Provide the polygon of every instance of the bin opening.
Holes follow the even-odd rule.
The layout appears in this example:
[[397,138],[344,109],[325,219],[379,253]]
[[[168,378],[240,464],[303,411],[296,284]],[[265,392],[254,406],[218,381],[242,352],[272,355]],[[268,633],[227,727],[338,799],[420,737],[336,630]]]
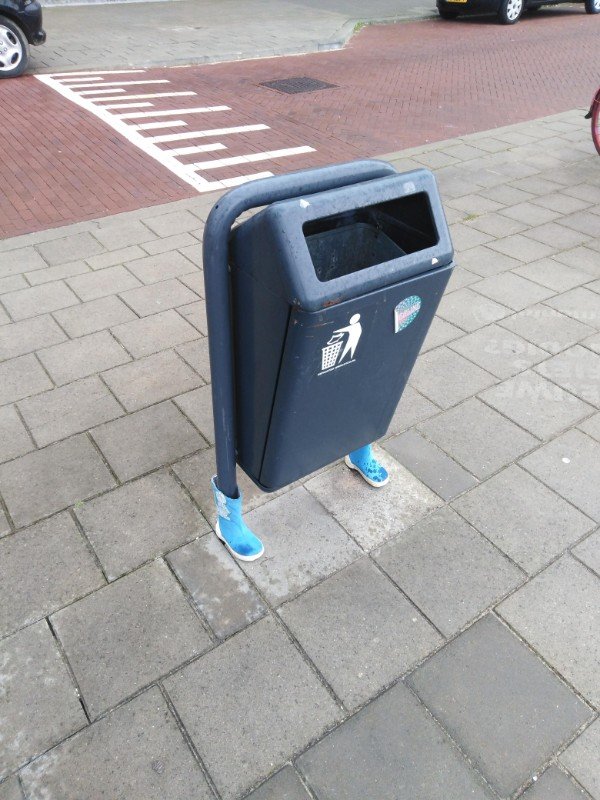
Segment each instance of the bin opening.
[[318,281],[325,282],[390,261],[406,254],[435,246],[439,240],[427,193],[416,194],[306,222],[303,226],[303,231]]

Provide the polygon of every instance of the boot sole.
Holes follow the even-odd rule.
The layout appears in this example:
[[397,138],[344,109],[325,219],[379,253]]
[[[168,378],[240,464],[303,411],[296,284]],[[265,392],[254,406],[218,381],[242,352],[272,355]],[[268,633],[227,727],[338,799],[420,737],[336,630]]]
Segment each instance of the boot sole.
[[344,460],[346,465],[352,470],[357,471],[364,480],[370,485],[375,488],[380,488],[386,485],[389,481],[389,474],[385,480],[380,482],[376,482],[371,479],[364,474],[357,466],[352,463],[347,455]]
[[231,547],[223,536],[220,531],[219,523],[217,520],[215,528],[215,533],[218,538],[222,541],[225,546],[232,555],[236,559],[248,562],[254,561],[261,557],[264,553],[264,545],[262,548],[257,554],[250,556],[245,556],[238,553]]

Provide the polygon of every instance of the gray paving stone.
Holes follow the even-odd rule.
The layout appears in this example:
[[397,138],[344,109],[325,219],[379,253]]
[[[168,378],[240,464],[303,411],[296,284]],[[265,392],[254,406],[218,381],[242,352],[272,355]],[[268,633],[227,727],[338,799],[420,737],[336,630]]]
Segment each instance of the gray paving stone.
[[196,538],[210,530],[209,525],[193,505],[184,491],[171,476],[163,472],[159,472],[113,490],[76,508],[75,512],[110,581],[138,567],[143,563]]
[[114,266],[121,265],[125,262],[144,256],[145,252],[136,244],[131,246],[127,246],[117,250],[113,250],[99,255],[90,257],[86,259],[87,262],[92,269],[103,269]]
[[35,756],[44,751],[85,725],[87,721],[78,699],[70,676],[46,622],[42,621],[0,641],[0,668],[2,672],[2,736],[0,740],[0,780]]
[[[199,243],[181,248],[180,248],[179,252],[187,258],[192,264],[201,269],[203,265],[202,245]],[[190,285],[190,286],[194,291],[194,286]]]
[[556,254],[554,258],[561,263],[579,270],[582,270],[594,276],[600,276],[600,266],[597,253],[591,246],[581,246],[562,252]]
[[34,355],[24,355],[19,357],[0,363],[0,406],[52,388],[52,383],[37,360]]
[[18,781],[16,777],[8,779],[0,785],[0,800],[23,800],[23,795]]
[[128,411],[134,411],[163,400],[168,399],[182,391],[193,389],[202,383],[197,374],[172,350],[167,350],[110,370],[103,374],[103,378],[112,391]]
[[39,351],[38,356],[54,381],[59,386],[127,362],[130,358],[123,348],[118,344],[108,331],[102,331],[81,337],[74,341],[65,342]]
[[597,331],[600,327],[600,295],[583,287],[578,287],[547,301],[548,305],[565,314],[589,326],[594,327]]
[[5,538],[0,541],[0,562],[3,568],[3,578],[0,584],[0,635],[6,635],[34,622],[105,584],[102,574],[72,519],[66,512]]
[[482,399],[509,418],[541,439],[549,439],[593,412],[593,407],[583,402],[571,394],[532,371],[529,370],[481,393]]
[[121,298],[141,317],[171,308],[191,303],[197,300],[197,296],[178,280],[172,279],[130,290],[121,293]]
[[27,279],[31,285],[35,286],[89,272],[88,266],[82,261],[75,261],[69,263],[37,270],[33,272],[26,273]]
[[501,321],[501,325],[551,353],[555,354],[569,347],[593,333],[594,329],[544,305],[535,305]]
[[[340,711],[309,667],[273,619],[266,617],[165,681],[165,686],[184,724],[224,800],[233,800],[241,795],[317,737],[340,717]],[[231,741],[236,741],[236,758],[231,758]],[[220,720],[215,728],[214,720]]]
[[200,232],[201,222],[195,215],[188,211],[183,210],[176,212],[168,213],[153,217],[144,220],[145,224],[157,235],[163,237],[190,231],[196,231]]
[[384,446],[392,455],[395,459],[441,497],[447,501],[477,484],[477,480],[451,459],[441,450],[421,436],[417,431],[409,430],[402,434],[387,440]]
[[51,266],[89,257],[103,252],[105,248],[90,233],[84,232],[77,234],[69,235],[65,237],[38,244],[36,248],[43,257]]
[[68,279],[67,283],[82,301],[86,302],[134,288],[142,285],[129,271],[122,266],[115,266]]
[[197,338],[198,334],[196,330],[174,310],[170,309],[156,314],[112,327],[113,334],[136,359]]
[[318,475],[307,482],[306,487],[344,527],[363,549],[369,550],[407,529],[442,503],[441,499],[384,451],[378,448],[374,451],[388,471],[391,480],[386,487],[376,490],[366,484],[358,475],[343,464],[334,467]]
[[586,242],[591,236],[579,232],[558,222],[548,222],[548,223],[528,229],[524,235],[538,242],[540,242],[558,250],[564,250],[578,246]]
[[528,226],[536,226],[552,221],[560,216],[560,212],[546,208],[538,204],[536,199],[536,202],[523,202],[501,210],[501,215],[521,222]]
[[490,475],[536,445],[539,441],[528,434],[482,403],[475,397],[458,406],[418,426],[429,439],[440,447],[472,474],[481,479]]
[[22,779],[29,800],[48,800],[52,798],[75,800],[104,796],[113,798],[124,797],[123,792],[132,800],[190,800],[212,800],[212,795],[201,772],[185,742],[159,690],[151,689],[87,728],[49,753],[40,757],[22,771]]
[[600,442],[600,413],[597,413],[580,424],[579,428]]
[[537,371],[560,386],[595,406],[600,408],[600,354],[595,353],[580,345],[576,345],[537,366]]
[[79,302],[76,296],[65,283],[60,281],[4,294],[1,300],[15,322],[16,321],[75,305]]
[[420,352],[423,353],[428,351],[464,335],[463,331],[440,317],[435,317],[430,327]]
[[33,247],[29,246],[24,248],[13,249],[3,254],[2,263],[0,266],[0,277],[4,277],[25,272],[30,270],[43,269],[49,265],[45,262]]
[[551,565],[499,606],[499,612],[548,662],[594,705],[600,705],[600,641],[598,637],[598,609],[600,605],[600,579],[581,564],[568,556],[564,556]]
[[184,233],[169,235],[163,238],[155,239],[148,242],[143,245],[145,252],[149,255],[156,255],[160,253],[169,252],[178,249],[186,247],[190,245],[198,245],[198,240],[188,232],[182,232]]
[[208,347],[208,338],[201,338],[181,345],[175,348],[177,353],[209,384],[211,380],[211,374]]
[[534,573],[593,528],[594,523],[545,486],[516,465],[512,465],[454,502],[453,506],[474,526],[529,573]]
[[398,684],[335,730],[298,759],[297,766],[318,798],[362,800],[376,796],[378,800],[396,800],[401,797],[423,800],[448,800],[452,798],[469,798],[473,800],[491,800],[492,795],[450,740],[429,716],[411,692],[402,684]]
[[196,327],[199,332],[204,336],[206,336],[208,332],[208,328],[205,302],[201,300],[197,300],[197,301],[178,308],[178,312],[189,322]]
[[193,271],[193,264],[178,251],[149,256],[129,262],[126,265],[131,272],[144,284],[150,284],[171,278],[175,278]]
[[205,536],[170,553],[168,560],[180,581],[190,595],[196,607],[206,620],[217,637],[224,639],[237,632],[264,615],[268,610],[235,561],[216,536]]
[[11,319],[10,318],[6,312],[0,304],[0,326],[4,326],[10,323]]
[[0,279],[0,294],[28,287],[27,283],[22,275],[12,275]]
[[460,258],[460,265],[476,275],[483,277],[494,275],[519,266],[522,263],[516,259],[491,249],[486,246],[479,246],[462,252]]
[[488,243],[488,247],[510,257],[526,263],[544,258],[554,253],[556,249],[560,249],[560,244],[557,248],[521,234],[514,234],[514,235]]
[[475,218],[468,221],[467,225],[478,230],[490,235],[494,238],[500,238],[527,230],[528,224],[520,220],[501,215],[493,212],[481,214],[481,211]]
[[176,667],[210,648],[210,640],[166,565],[160,561],[155,561],[52,615],[52,623],[61,641],[92,717],[96,716]]
[[470,226],[459,222],[452,225],[451,227],[453,243],[457,251],[461,252],[473,247],[483,245],[495,237],[491,234],[482,232]]
[[409,678],[409,683],[430,710],[502,797],[507,797],[532,776],[539,768],[590,716],[590,710],[537,657],[494,617],[488,616],[479,621],[415,671]]
[[142,244],[154,239],[154,235],[142,221],[132,219],[126,220],[121,217],[105,219],[96,224],[93,234],[95,238],[99,240],[102,245],[109,250],[114,250],[128,246]]
[[306,790],[294,769],[288,765],[275,775],[268,780],[256,790],[247,796],[246,800],[310,800],[310,796]]
[[3,536],[11,532],[11,529],[8,520],[4,511],[0,508],[0,536]]
[[177,460],[206,446],[204,441],[176,407],[171,402],[165,402],[137,412],[94,429],[92,435],[109,463],[121,481],[125,481]]
[[600,531],[596,531],[579,545],[573,549],[573,553],[591,569],[595,571],[600,578]]
[[507,307],[499,304],[494,301],[474,292],[471,288],[463,288],[445,296],[438,307],[438,315],[468,332],[471,332],[509,315],[510,311]]
[[492,324],[450,343],[450,348],[472,361],[497,377],[503,379],[510,377],[537,363],[547,357],[547,352],[537,347],[530,342],[496,324]]
[[135,315],[118,297],[106,297],[56,312],[54,317],[70,337],[78,337],[137,319]]
[[423,613],[447,636],[453,635],[484,610],[523,582],[523,573],[462,519],[449,507],[436,512],[378,550],[374,556],[384,569]]
[[352,709],[363,704],[438,646],[443,641],[437,632],[415,609],[388,579],[366,558],[362,558],[281,608],[279,613],[307,653],[347,708]]
[[200,431],[205,439],[212,445],[215,439],[212,406],[212,390],[210,386],[204,386],[174,398],[175,402],[179,407]]
[[361,550],[350,538],[344,530],[304,487],[298,487],[275,499],[268,502],[246,514],[246,523],[263,541],[268,557],[249,563],[240,562],[241,567],[273,605],[282,603],[340,569],[361,555]]
[[41,450],[27,454],[0,467],[0,491],[16,526],[26,525],[112,487],[114,481],[99,454],[85,435],[80,435]]
[[10,406],[0,407],[0,463],[22,455],[34,449],[33,443],[19,416],[14,407]]
[[559,760],[591,794],[593,798],[600,797],[600,724],[598,720],[590,726],[560,755]]
[[570,430],[520,461],[524,467],[549,486],[575,505],[587,515],[600,522],[600,496],[596,489],[600,483],[600,443],[580,431]]
[[560,222],[564,226],[568,227],[574,231],[580,232],[590,237],[596,238],[600,237],[600,215],[594,213],[592,208],[587,210],[580,210],[562,218]]
[[516,311],[520,310],[553,296],[555,294],[553,290],[543,287],[512,272],[506,272],[500,275],[490,277],[478,282],[474,289],[483,295]]
[[496,378],[490,374],[447,347],[442,347],[420,356],[410,377],[411,385],[443,409],[447,409],[465,399],[496,383]]
[[446,289],[446,294],[459,289],[463,288],[481,280],[480,276],[464,268],[458,266],[454,268]]
[[65,438],[75,433],[83,432],[92,427],[116,418],[123,415],[123,409],[96,375],[21,401],[18,405],[19,409],[35,440],[40,447]]
[[434,404],[414,389],[407,384],[388,428],[387,435],[390,436],[396,434],[405,430],[418,422],[428,418],[440,411],[439,407]]
[[525,800],[589,800],[589,795],[581,789],[581,788],[556,766],[551,765],[543,774],[521,797]]
[[556,192],[545,196],[536,197],[535,204],[542,207],[560,212],[560,214],[571,213],[575,211],[580,210],[589,206],[588,202],[580,200],[565,193],[560,192]]
[[514,270],[516,274],[547,287],[556,292],[564,292],[589,281],[593,276],[581,269],[573,269],[556,261],[556,257],[544,259],[521,266]]

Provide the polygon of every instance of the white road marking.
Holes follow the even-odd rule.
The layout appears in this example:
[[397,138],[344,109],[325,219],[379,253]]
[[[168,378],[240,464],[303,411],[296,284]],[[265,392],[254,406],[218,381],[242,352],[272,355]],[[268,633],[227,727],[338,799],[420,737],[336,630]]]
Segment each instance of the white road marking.
[[314,148],[307,146],[283,149],[219,159],[198,162],[188,165],[188,168],[192,170],[205,170],[216,169],[239,164],[261,161],[313,152]]
[[108,105],[103,106],[103,108],[108,110],[117,109],[135,108],[152,107],[154,103],[148,102],[134,102],[132,103],[128,103]]
[[173,121],[153,122],[134,125],[131,126],[133,130],[150,130],[164,128],[169,128],[187,126],[186,122],[182,120],[175,120]]
[[79,96],[106,95],[110,95],[112,96],[103,99],[118,99],[113,96],[118,93],[123,93],[126,91],[121,88],[117,88],[107,89],[101,88],[103,89],[88,90],[81,92]]
[[227,149],[226,146],[220,143],[210,144],[170,149],[163,151],[175,156],[188,155],[203,152],[209,152],[219,150]]
[[[157,98],[191,96],[196,95],[196,92],[190,91],[181,91],[179,92],[151,93],[147,94],[128,95],[124,95],[118,99],[127,100],[150,99]],[[109,100],[112,98],[99,98],[99,101],[103,99]],[[125,91],[123,90],[114,90],[117,91]],[[41,77],[39,77],[40,81]]]
[[118,118],[123,119],[131,119],[155,116],[166,116],[178,114],[188,115],[189,114],[228,111],[232,109],[227,106],[213,106],[211,107],[202,107],[186,109],[163,110],[161,111],[134,113],[130,113],[118,115]]
[[[309,146],[293,147],[184,164],[177,157],[228,149],[223,143],[219,142],[163,149],[157,145],[164,143],[270,130],[269,126],[261,123],[153,136],[145,136],[142,132],[156,129],[188,126],[187,122],[181,119],[135,123],[127,121],[155,117],[167,117],[215,112],[232,111],[229,106],[201,106],[193,108],[152,110],[145,112],[117,114],[111,112],[129,108],[152,107],[153,103],[121,102],[130,101],[197,96],[195,91],[182,91],[140,94],[126,94],[125,86],[148,84],[169,84],[168,79],[105,82],[101,75],[136,73],[145,74],[143,69],[100,72],[62,73],[51,75],[35,75],[37,79],[77,105],[85,109],[110,126],[128,141],[161,164],[182,180],[200,192],[204,192],[236,186],[252,180],[270,176],[274,173],[268,171],[213,180],[199,174],[202,170],[213,171],[237,165],[288,157],[314,152],[314,148]],[[86,76],[88,82],[83,82],[78,76]]]
[[92,71],[62,72],[64,73],[53,73],[51,77],[54,79],[64,79],[58,81],[62,83],[64,80],[74,76],[97,76],[119,74],[136,74],[145,73],[145,70],[141,69],[132,69],[130,70]]
[[[166,79],[155,79],[153,80],[140,80],[128,81],[102,82],[102,85],[108,87],[137,85],[160,84],[170,83],[170,81]],[[75,88],[91,88],[95,86],[95,83],[87,84],[84,83]]]
[[261,130],[268,130],[269,126],[262,124],[250,125],[207,130],[169,135],[163,135],[152,137],[151,142],[157,143],[197,138],[202,138],[232,134],[249,132]]

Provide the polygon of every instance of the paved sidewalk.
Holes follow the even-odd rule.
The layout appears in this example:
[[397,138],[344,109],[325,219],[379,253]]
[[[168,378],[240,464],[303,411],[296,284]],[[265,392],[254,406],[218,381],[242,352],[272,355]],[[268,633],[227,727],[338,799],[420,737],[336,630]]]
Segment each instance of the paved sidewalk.
[[148,67],[211,63],[340,48],[349,40],[358,22],[424,18],[436,13],[433,0],[372,0],[367,6],[358,0],[224,0],[179,0],[175,2],[108,3],[66,7],[45,7],[44,22],[48,35],[47,44],[32,51],[32,72],[86,69],[110,69],[131,65]]
[[390,155],[400,169],[426,164],[436,170],[452,230],[459,264],[380,453],[393,476],[389,488],[375,493],[339,463],[274,497],[261,494],[242,479],[250,525],[265,539],[267,557],[239,568],[212,535],[213,508],[208,485],[214,458],[200,240],[214,194],[0,242],[0,782],[0,800],[90,800],[127,794],[128,800],[310,800],[499,800],[600,800],[600,496],[600,164],[580,112],[570,112]]

